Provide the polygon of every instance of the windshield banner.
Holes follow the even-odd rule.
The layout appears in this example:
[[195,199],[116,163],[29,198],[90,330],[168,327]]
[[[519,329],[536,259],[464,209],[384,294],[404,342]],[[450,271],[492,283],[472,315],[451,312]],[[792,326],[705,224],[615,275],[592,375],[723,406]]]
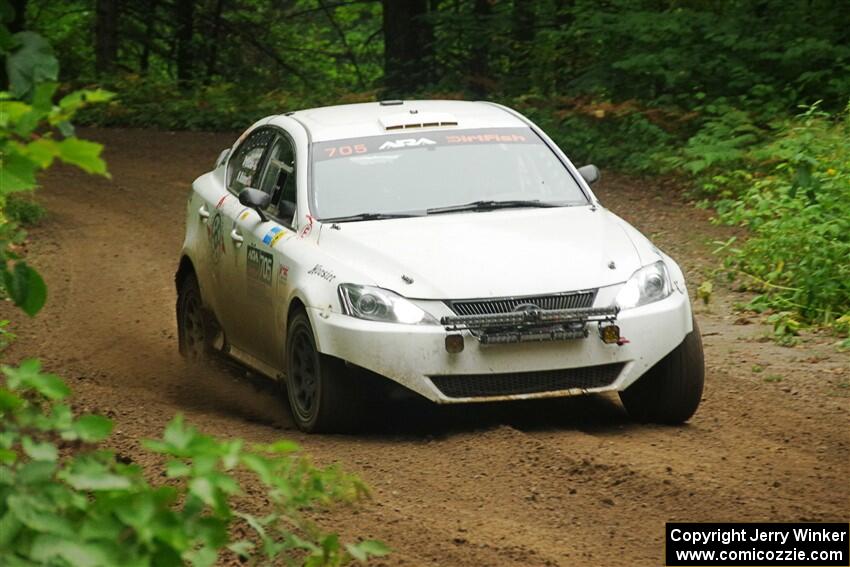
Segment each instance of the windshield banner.
[[490,128],[466,130],[428,131],[410,131],[397,134],[345,139],[314,143],[314,161],[321,161],[363,155],[372,155],[393,151],[447,146],[494,144],[542,144],[542,140],[530,129],[526,127],[516,128]]

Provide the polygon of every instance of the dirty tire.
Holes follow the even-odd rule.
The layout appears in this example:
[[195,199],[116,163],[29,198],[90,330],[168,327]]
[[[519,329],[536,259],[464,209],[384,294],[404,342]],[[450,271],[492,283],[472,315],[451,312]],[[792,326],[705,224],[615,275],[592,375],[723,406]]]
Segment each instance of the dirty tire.
[[704,360],[701,336],[696,320],[693,320],[693,331],[686,336],[683,342],[648,371],[625,391],[620,392],[620,397],[630,417],[638,422],[649,422],[674,425],[684,423],[696,412],[701,399],[704,383]]
[[286,344],[287,376],[286,389],[293,419],[298,428],[309,433],[347,432],[358,428],[364,415],[365,394],[358,380],[354,379],[342,360],[322,354],[317,350],[312,327],[306,312],[298,311],[289,321]]
[[185,276],[179,285],[176,309],[177,313],[179,352],[191,363],[205,363],[209,362],[212,349],[213,330],[209,315],[204,308],[199,285],[195,275],[191,273]]

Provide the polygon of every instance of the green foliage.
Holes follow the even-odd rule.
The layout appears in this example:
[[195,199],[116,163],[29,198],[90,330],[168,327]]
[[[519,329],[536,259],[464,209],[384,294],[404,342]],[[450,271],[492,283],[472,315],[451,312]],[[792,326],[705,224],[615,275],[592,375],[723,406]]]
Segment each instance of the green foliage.
[[632,171],[645,171],[653,168],[659,154],[666,152],[674,138],[659,124],[650,119],[651,112],[632,101],[621,104],[615,104],[609,101],[595,101],[565,97],[553,98],[530,95],[522,95],[503,102],[521,111],[543,128],[570,157],[579,164],[592,162],[600,166]]
[[115,80],[109,87],[119,94],[110,104],[93,106],[81,113],[79,119],[85,123],[103,126],[137,127],[182,130],[231,130],[240,131],[262,117],[319,103],[317,99],[311,99],[308,95],[275,90],[253,94],[247,100],[244,89],[232,83],[225,83],[198,87],[189,91],[182,90],[172,83],[146,81],[138,76],[131,75]]
[[[324,533],[303,517],[303,511],[337,502],[351,502],[366,494],[362,482],[334,467],[319,469],[298,453],[298,446],[286,441],[248,446],[241,440],[222,441],[202,434],[178,416],[168,424],[161,439],[148,441],[145,445],[164,460],[165,485],[151,486],[138,465],[119,462],[114,453],[101,446],[112,430],[111,420],[92,414],[75,417],[66,401],[70,389],[57,376],[42,371],[39,362],[28,359],[18,367],[2,366],[6,386],[0,386],[0,562],[11,567],[27,565],[125,566],[212,565],[222,557],[239,557],[251,564],[296,563],[308,566],[336,566],[387,554],[387,548],[374,540],[342,545],[336,535]],[[262,485],[270,510],[251,510],[240,497],[247,477]]]
[[11,35],[13,48],[6,58],[6,66],[11,94],[15,98],[28,99],[34,96],[34,89],[37,84],[57,81],[59,65],[48,42],[38,34],[27,31]]
[[23,196],[21,193],[10,195],[6,202],[5,215],[8,220],[23,226],[32,226],[36,225],[43,219],[46,214],[45,209],[38,203],[31,198]]
[[7,296],[32,317],[42,308],[47,296],[46,286],[40,275],[22,259],[19,245],[25,238],[17,223],[35,222],[43,211],[32,202],[20,197],[20,193],[32,191],[36,186],[37,173],[49,167],[57,159],[92,173],[106,175],[106,164],[100,157],[101,145],[74,137],[70,121],[76,112],[88,104],[109,100],[111,94],[100,90],[77,91],[65,96],[55,105],[52,100],[59,84],[41,81],[55,79],[58,63],[45,41],[32,32],[21,32],[11,36],[6,46],[10,92],[0,92],[0,294]]
[[8,329],[9,324],[9,320],[0,320],[0,354],[7,347],[16,339],[16,335]]
[[10,299],[28,315],[33,316],[41,309],[46,301],[47,293],[46,285],[39,273],[20,259],[13,264],[11,268],[6,267],[2,271],[2,278],[3,288]]
[[766,133],[753,123],[753,119],[750,114],[724,103],[711,103],[700,108],[703,122],[698,131],[687,140],[678,154],[663,160],[666,165],[694,176],[700,181],[699,188],[706,195],[732,196],[725,190],[734,174],[730,170],[742,164],[749,150],[756,144],[764,140]]
[[798,340],[794,337],[798,336],[803,325],[797,318],[793,312],[783,311],[768,315],[767,322],[773,326],[774,332],[774,336],[779,343],[788,346],[793,346]]
[[723,199],[717,203],[720,220],[747,227],[750,236],[737,247],[729,246],[726,251],[726,264],[751,288],[761,293],[753,300],[756,306],[778,311],[773,320],[780,336],[795,334],[801,322],[835,325],[837,331],[846,333],[843,326],[835,323],[850,313],[850,156],[850,115],[831,116],[819,110],[816,105],[807,109],[805,113],[778,126],[774,137],[753,145],[737,159],[738,166],[727,174],[724,195],[735,197]]
[[698,299],[702,301],[704,305],[708,305],[710,303],[713,293],[713,284],[711,280],[705,280],[698,286],[696,295]]
[[[822,99],[825,108],[838,110],[850,89],[850,48],[845,37],[850,17],[841,0],[813,2],[776,0],[685,3],[643,0],[532,2],[459,0],[454,2],[429,2],[426,16],[410,26],[426,27],[426,45],[416,52],[417,60],[404,62],[414,80],[398,96],[486,98],[518,106],[540,122],[576,160],[629,170],[650,171],[666,167],[686,171],[718,169],[717,180],[703,176],[704,190],[713,195],[728,184],[721,169],[772,129],[770,125],[800,104]],[[93,42],[85,31],[94,28],[97,15],[84,0],[63,3],[30,0],[28,12],[39,15],[34,25],[61,48],[64,78],[84,86],[95,80],[119,93],[119,100],[84,113],[87,124],[205,130],[238,130],[262,116],[305,107],[374,99],[384,87],[383,62],[404,55],[384,52],[382,3],[305,0],[282,4],[268,1],[192,2],[195,12],[188,59],[179,59],[174,48],[180,34],[176,12],[183,3],[155,3],[152,8],[117,2],[120,17],[114,33],[120,46],[108,72],[97,73]],[[662,158],[686,143],[686,151],[673,162]]]

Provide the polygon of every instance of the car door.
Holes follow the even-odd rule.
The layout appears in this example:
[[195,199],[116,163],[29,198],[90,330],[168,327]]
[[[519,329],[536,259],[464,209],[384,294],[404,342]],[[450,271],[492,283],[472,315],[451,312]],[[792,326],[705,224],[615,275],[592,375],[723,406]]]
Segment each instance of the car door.
[[233,157],[229,160],[226,178],[227,192],[214,206],[210,223],[213,233],[219,235],[212,240],[220,243],[219,257],[215,260],[219,276],[215,292],[218,298],[216,313],[223,329],[228,343],[244,351],[249,349],[253,335],[252,322],[243,309],[245,290],[246,244],[242,235],[242,226],[262,223],[256,212],[246,208],[239,203],[238,196],[243,189],[255,186],[259,181],[267,154],[275,135],[271,128],[261,127],[254,131],[235,149]]
[[288,248],[295,234],[292,224],[296,203],[295,152],[291,138],[281,130],[277,130],[268,154],[264,159],[256,188],[270,195],[270,203],[264,211],[268,222],[255,222],[252,215],[243,220],[237,219],[237,227],[244,241],[245,254],[244,291],[241,311],[251,322],[251,329],[247,331],[251,344],[245,347],[249,354],[269,365],[279,368],[282,359],[284,337],[281,316],[285,309],[283,304],[288,296],[288,271],[291,264]]

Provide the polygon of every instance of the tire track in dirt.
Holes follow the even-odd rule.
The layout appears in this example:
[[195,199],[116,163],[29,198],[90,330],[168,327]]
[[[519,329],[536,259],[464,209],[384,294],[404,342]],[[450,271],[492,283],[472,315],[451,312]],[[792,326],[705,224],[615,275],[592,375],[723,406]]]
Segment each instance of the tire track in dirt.
[[[379,537],[396,549],[386,565],[658,565],[661,561],[665,520],[845,520],[850,504],[850,371],[847,354],[836,353],[828,337],[807,336],[800,346],[791,349],[760,341],[767,329],[758,323],[745,325],[730,307],[746,297],[719,290],[710,305],[695,308],[703,331],[708,368],[703,406],[688,426],[675,428],[636,425],[628,421],[615,397],[602,396],[512,404],[441,408],[417,401],[382,404],[379,424],[362,434],[347,436],[306,436],[295,430],[272,385],[245,378],[243,371],[229,367],[190,372],[176,353],[173,275],[183,235],[185,201],[192,178],[205,170],[235,135],[98,130],[83,133],[106,143],[112,181],[97,179],[61,166],[45,175],[41,198],[50,212],[45,224],[33,230],[32,258],[48,279],[49,305],[36,320],[24,320],[6,305],[0,306],[0,318],[12,317],[20,338],[3,356],[8,360],[38,354],[49,369],[70,379],[77,409],[102,412],[116,420],[115,449],[157,474],[159,463],[139,450],[138,440],[158,434],[169,418],[178,411],[206,432],[266,443],[284,436],[300,442],[319,464],[341,463],[372,486],[373,498],[355,508],[341,507],[316,514],[316,520],[349,536]],[[675,189],[659,180],[611,176],[604,180],[599,191],[604,203],[636,225],[681,262],[695,288],[715,265],[708,242],[727,238],[733,232],[710,225],[709,214],[677,199]],[[258,506],[262,499],[250,485],[248,498]]]

